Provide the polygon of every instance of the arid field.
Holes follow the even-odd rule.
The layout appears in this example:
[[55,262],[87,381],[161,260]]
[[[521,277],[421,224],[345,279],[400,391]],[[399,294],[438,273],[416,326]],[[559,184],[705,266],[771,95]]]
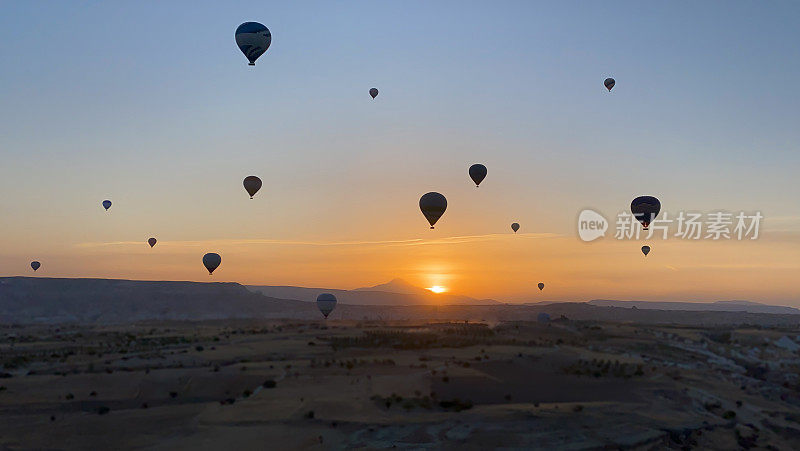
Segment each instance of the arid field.
[[562,320],[549,322],[458,323],[302,322],[258,321],[183,323],[144,323],[128,327],[31,326],[2,328],[3,377],[0,381],[0,449],[207,449],[440,448],[483,449],[491,447],[584,449],[603,448],[659,449],[672,447],[797,449],[800,445],[800,367],[795,342],[798,330],[755,328],[708,329]]

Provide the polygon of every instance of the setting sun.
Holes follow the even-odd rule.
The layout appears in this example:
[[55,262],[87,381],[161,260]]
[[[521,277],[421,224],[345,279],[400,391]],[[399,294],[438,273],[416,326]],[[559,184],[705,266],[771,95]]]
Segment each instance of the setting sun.
[[436,293],[442,293],[447,291],[447,289],[445,287],[436,285],[425,289]]

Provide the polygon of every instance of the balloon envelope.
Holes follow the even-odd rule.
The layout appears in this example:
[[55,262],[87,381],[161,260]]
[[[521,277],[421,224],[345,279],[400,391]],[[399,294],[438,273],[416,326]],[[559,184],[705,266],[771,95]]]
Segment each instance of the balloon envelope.
[[538,283],[538,288],[541,290],[539,291],[543,290],[544,286],[545,286],[544,283]]
[[148,239],[148,244],[149,244],[151,248],[154,247],[157,242],[156,238],[152,237]]
[[202,260],[204,265],[211,275],[215,269],[219,267],[221,263],[221,256],[216,253],[208,253],[204,255]]
[[102,203],[102,205],[106,211],[112,206],[112,202],[109,200],[104,200]]
[[271,34],[267,27],[262,24],[255,22],[245,22],[236,29],[235,38],[237,44],[239,48],[249,61],[249,65],[254,66],[257,59],[267,51],[271,43]]
[[657,216],[660,211],[661,205],[659,200],[652,196],[639,196],[632,201],[631,206],[631,211],[636,218],[643,226],[644,230],[648,230],[648,227],[651,221]]
[[550,315],[546,313],[539,313],[537,316],[537,321],[540,323],[549,323],[550,319]]
[[444,213],[447,207],[447,200],[442,194],[435,192],[430,192],[425,194],[420,198],[419,205],[422,212],[430,224],[432,230],[435,224]]
[[370,96],[374,99],[375,98],[376,98],[379,92],[377,88],[371,88],[369,91]]
[[30,265],[34,272],[40,268],[41,264],[39,261],[32,261],[30,264]]
[[650,246],[644,245],[646,246],[642,246],[641,250],[644,255],[647,256],[649,253],[651,249]]
[[262,182],[260,178],[256,176],[247,176],[243,182],[243,186],[250,196],[251,200],[255,194],[259,191],[262,186]]
[[611,91],[615,84],[615,80],[612,78],[606,78],[604,82],[604,86],[609,90],[607,91]]
[[484,165],[480,164],[473,164],[469,169],[469,175],[473,181],[476,185],[476,188],[483,181],[487,174],[487,169]]
[[327,293],[322,293],[317,298],[317,305],[320,310],[326,319],[332,311],[333,311],[337,303],[337,299],[333,294]]
[[519,229],[520,227],[521,226],[517,223],[512,223],[511,226],[511,228],[515,234]]

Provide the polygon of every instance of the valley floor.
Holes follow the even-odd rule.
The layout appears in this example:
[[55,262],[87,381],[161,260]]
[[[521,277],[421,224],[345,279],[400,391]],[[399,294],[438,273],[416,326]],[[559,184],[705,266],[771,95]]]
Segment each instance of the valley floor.
[[648,449],[679,448],[732,449],[743,448],[800,449],[800,359],[797,328],[657,326],[561,319],[545,324],[532,322],[462,323],[318,321],[243,321],[144,323],[128,326],[0,326],[0,449],[285,449],[374,448],[453,449]]

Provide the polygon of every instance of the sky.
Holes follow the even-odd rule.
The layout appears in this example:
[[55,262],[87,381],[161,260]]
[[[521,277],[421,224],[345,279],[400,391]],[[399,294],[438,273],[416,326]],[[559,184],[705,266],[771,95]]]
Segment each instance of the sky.
[[[30,260],[42,261],[38,277],[91,277],[159,280],[232,281],[248,284],[349,288],[374,285],[399,277],[421,287],[441,285],[453,293],[512,302],[603,299],[707,301],[738,299],[800,306],[800,148],[800,29],[800,3],[788,1],[621,2],[467,2],[463,1],[331,2],[180,2],[0,2],[0,276],[31,275]],[[577,237],[577,216],[588,207],[612,221],[639,195],[657,195],[665,212],[762,212],[758,240],[616,240],[612,229],[605,237],[587,244]],[[272,45],[252,68],[233,42],[235,28],[244,21],[260,21],[272,31]],[[434,190],[448,197],[448,210],[432,231],[418,209],[419,196]],[[204,252],[220,252],[223,264],[210,278],[200,262]],[[487,179],[476,190],[466,173],[473,162],[487,165]],[[245,175],[261,176],[264,187],[251,201],[241,185]],[[606,76],[617,80],[611,93],[602,86]],[[108,213],[99,204],[106,198],[114,202]],[[646,258],[638,250],[645,243],[653,248]],[[160,241],[152,250],[145,242],[152,235]],[[373,86],[381,91],[374,101],[367,92]],[[512,221],[522,224],[517,235],[510,231]]]

